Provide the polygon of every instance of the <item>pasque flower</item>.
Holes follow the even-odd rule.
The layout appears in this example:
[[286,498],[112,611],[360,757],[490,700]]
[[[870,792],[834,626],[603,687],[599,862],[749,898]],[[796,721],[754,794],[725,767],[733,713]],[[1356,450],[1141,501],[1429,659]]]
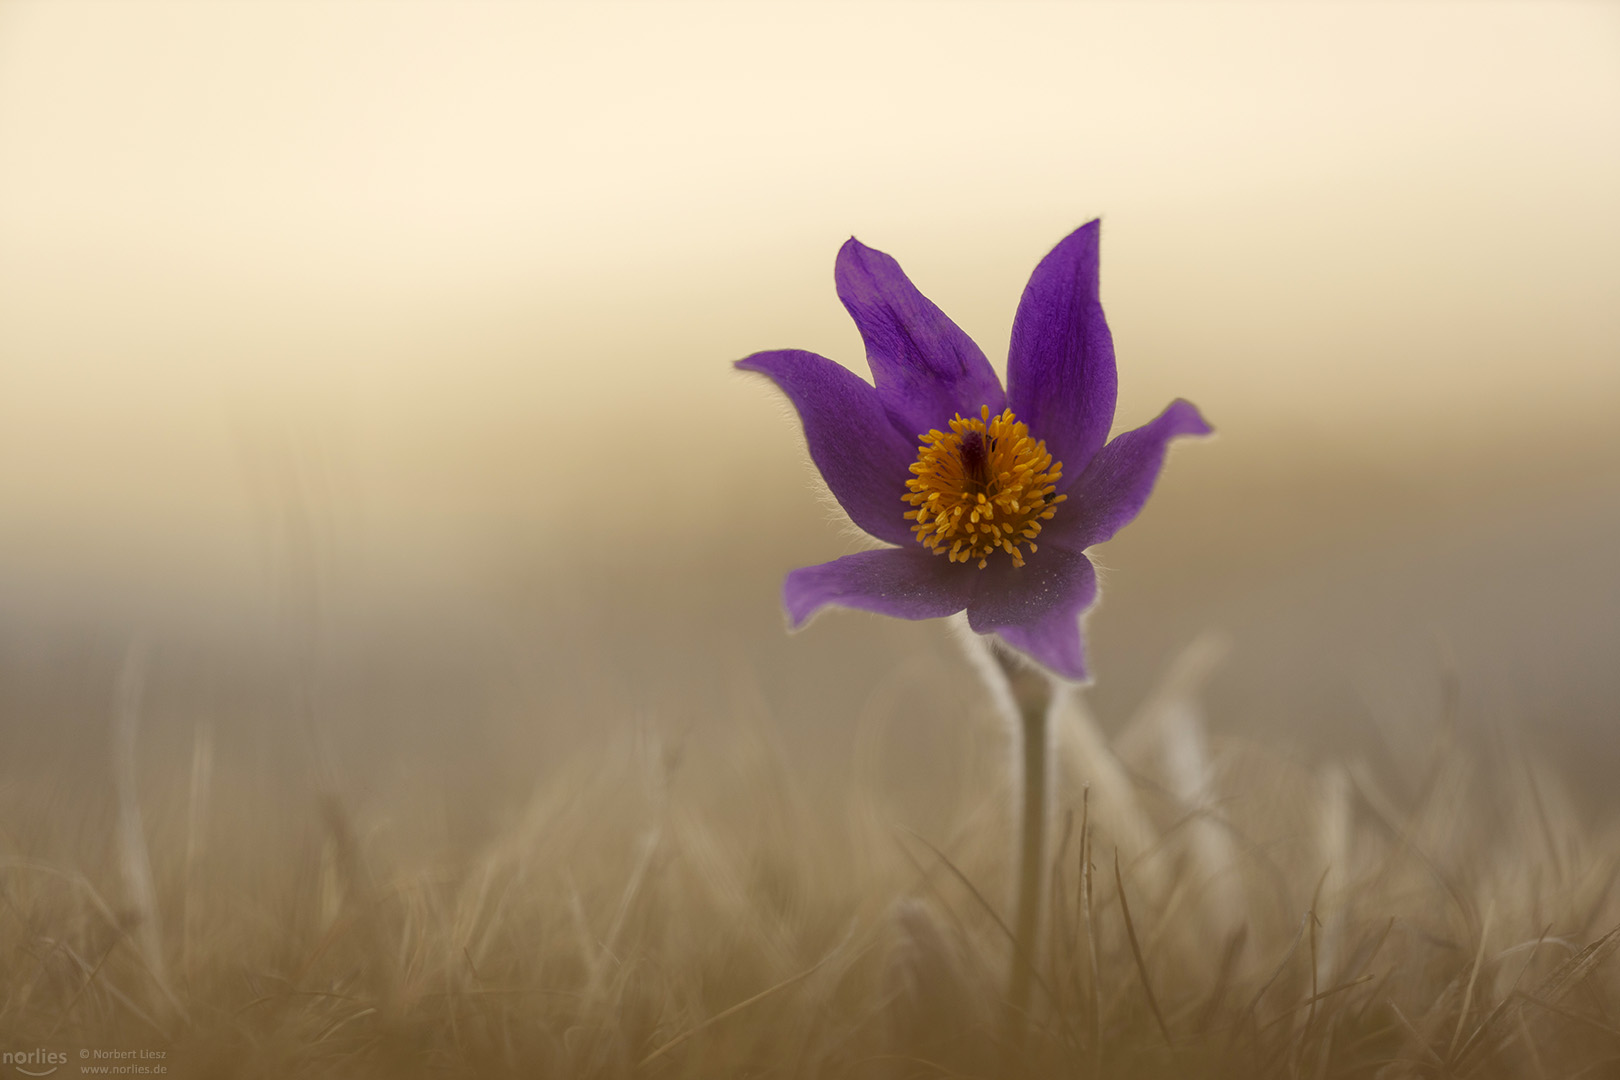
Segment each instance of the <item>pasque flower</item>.
[[798,409],[812,459],[839,503],[855,524],[888,546],[790,572],[784,584],[784,603],[795,628],[826,606],[845,606],[908,619],[943,617],[965,610],[972,630],[992,635],[1061,677],[1082,680],[1087,674],[1079,618],[1097,599],[1097,579],[1085,549],[1107,540],[1139,513],[1153,487],[1172,438],[1212,431],[1194,406],[1179,398],[1148,424],[1108,440],[1117,399],[1114,348],[1098,295],[1098,222],[1093,220],[1065,238],[1035,268],[1014,318],[1004,390],[980,347],[913,286],[894,259],[851,238],[837,254],[836,290],[863,337],[875,386],[825,357],[799,350],[760,351],[735,366],[768,375]]

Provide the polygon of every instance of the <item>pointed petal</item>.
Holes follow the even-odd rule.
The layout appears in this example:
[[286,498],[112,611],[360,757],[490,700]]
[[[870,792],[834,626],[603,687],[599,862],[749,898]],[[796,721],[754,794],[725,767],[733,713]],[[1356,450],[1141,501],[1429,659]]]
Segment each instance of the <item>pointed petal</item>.
[[[1068,492],[1069,498],[1051,524],[1060,528],[1047,530],[1052,540],[1078,550],[1106,541],[1137,516],[1150,494],[1162,467],[1170,440],[1179,436],[1209,435],[1213,430],[1193,404],[1178,398],[1151,422],[1114,438],[1097,454]],[[1068,523],[1057,520],[1068,515]]]
[[855,553],[824,564],[793,570],[784,581],[784,604],[795,629],[824,607],[832,605],[861,609],[889,616],[915,620],[948,616],[965,608],[973,583],[971,570],[916,546],[911,549],[889,548]]
[[1098,288],[1098,221],[1094,220],[1063,239],[1038,265],[1024,291],[1014,322],[1008,360],[1008,404],[1035,438],[1043,441],[1068,478],[1079,475],[1106,440],[1112,423],[1116,397],[1116,372],[1112,338],[1100,304]]
[[863,337],[879,397],[901,433],[914,441],[932,428],[942,428],[955,415],[976,416],[984,405],[1000,413],[1006,398],[996,375],[979,346],[914,286],[894,259],[851,238],[841,248],[834,268],[837,292]]
[[858,526],[875,537],[894,543],[915,543],[904,514],[908,508],[903,499],[917,448],[897,431],[889,421],[873,388],[852,372],[817,354],[794,349],[757,353],[735,363],[736,368],[767,374],[792,402],[801,419],[810,455],[838,502]]
[[1009,560],[998,559],[978,573],[968,611],[969,624],[978,634],[994,633],[1011,646],[1065,679],[1084,680],[1087,676],[1079,619],[1082,613],[1094,603],[1098,592],[1094,567],[1083,554],[1044,542],[1023,567],[1014,567]]

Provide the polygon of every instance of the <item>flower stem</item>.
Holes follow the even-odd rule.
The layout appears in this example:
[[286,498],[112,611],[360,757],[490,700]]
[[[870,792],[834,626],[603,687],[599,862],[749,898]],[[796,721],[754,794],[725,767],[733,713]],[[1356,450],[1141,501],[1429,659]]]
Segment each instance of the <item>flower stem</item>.
[[1048,714],[1054,690],[1052,680],[1043,673],[1014,663],[995,653],[1018,714],[1022,765],[1020,776],[1021,805],[1013,951],[1007,993],[1006,1039],[1009,1047],[1022,1047],[1030,1009],[1044,892],[1046,832],[1048,813]]

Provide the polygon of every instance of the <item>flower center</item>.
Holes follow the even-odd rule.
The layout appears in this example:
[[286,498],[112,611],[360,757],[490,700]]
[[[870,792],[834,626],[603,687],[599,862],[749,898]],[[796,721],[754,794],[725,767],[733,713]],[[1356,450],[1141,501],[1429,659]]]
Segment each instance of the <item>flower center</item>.
[[1061,475],[1061,463],[1053,462],[1043,443],[1030,439],[1026,424],[1017,421],[1010,409],[993,418],[985,405],[978,418],[965,419],[959,414],[949,422],[950,432],[933,430],[920,437],[918,460],[909,467],[915,478],[908,480],[905,501],[916,508],[904,514],[920,543],[958,563],[977,559],[979,569],[986,567],[988,556],[999,549],[1011,556],[1015,567],[1024,566],[1022,546],[1035,553],[1035,538],[1066,496],[1053,494]]

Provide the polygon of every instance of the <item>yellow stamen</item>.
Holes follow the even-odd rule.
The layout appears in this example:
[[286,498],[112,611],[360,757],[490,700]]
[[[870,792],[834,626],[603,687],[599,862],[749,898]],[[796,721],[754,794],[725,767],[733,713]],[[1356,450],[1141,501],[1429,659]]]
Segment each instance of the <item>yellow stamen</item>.
[[911,466],[905,501],[916,509],[905,514],[918,541],[935,553],[947,556],[953,562],[977,561],[979,568],[987,567],[989,555],[999,550],[1010,555],[1016,568],[1024,565],[1022,545],[1035,552],[1034,538],[1041,530],[1040,520],[1050,520],[1066,496],[1053,494],[1061,478],[1061,463],[1052,460],[1043,443],[1030,438],[1026,424],[1017,421],[1009,408],[993,418],[985,405],[977,418],[953,417],[946,432],[935,429],[920,437],[918,460]]

